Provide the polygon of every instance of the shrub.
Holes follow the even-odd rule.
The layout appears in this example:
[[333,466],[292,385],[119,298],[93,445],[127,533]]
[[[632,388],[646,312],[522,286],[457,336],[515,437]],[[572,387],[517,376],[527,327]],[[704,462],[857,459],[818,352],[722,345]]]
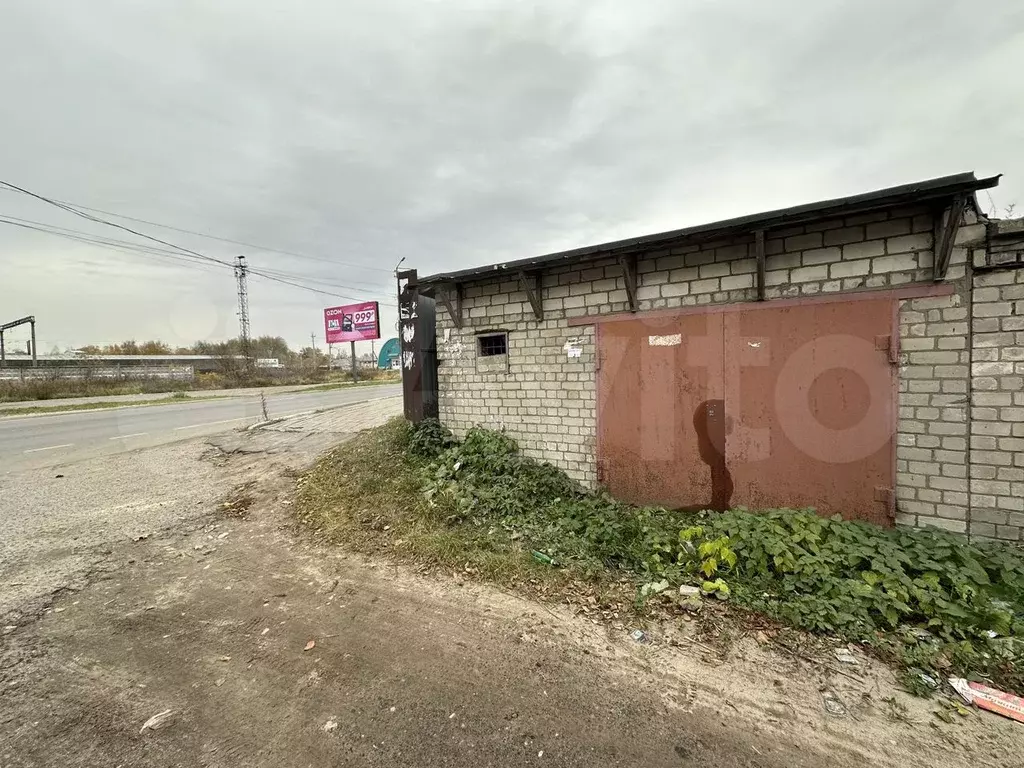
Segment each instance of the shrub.
[[[359,437],[319,466],[321,486],[307,484],[303,491],[316,509],[316,519],[353,540],[375,541],[374,536],[397,536],[408,551],[451,567],[476,568],[508,583],[533,582],[532,568],[544,567],[545,578],[635,585],[641,600],[683,582],[700,586],[705,593],[769,615],[802,629],[866,644],[908,670],[926,670],[935,678],[951,672],[989,676],[999,688],[1024,692],[1024,554],[1009,547],[972,545],[959,536],[938,530],[883,529],[864,523],[822,518],[809,509],[694,513],[625,504],[602,492],[589,492],[556,467],[524,457],[508,434],[475,428],[460,442],[436,420],[413,428],[397,422]],[[342,498],[352,511],[341,526],[330,523],[326,511],[332,498]],[[324,495],[313,491],[324,486],[336,490]],[[916,671],[905,680],[920,680]]]
[[822,518],[810,510],[770,510],[757,513],[735,510],[708,519],[708,530],[726,537],[737,557],[734,577],[746,602],[780,616],[800,627],[865,639],[878,630],[892,630],[903,624],[921,625],[945,640],[988,639],[988,633],[1024,635],[1024,617],[1015,618],[1011,606],[1024,606],[1024,559],[1005,547],[985,548],[970,545],[965,539],[937,529],[915,530],[887,530],[865,523]]
[[409,440],[409,450],[416,457],[420,459],[435,459],[446,449],[455,443],[452,432],[441,425],[437,419],[426,419],[411,429]]
[[701,583],[704,591],[763,612],[801,628],[873,645],[907,665],[925,668],[937,674],[948,669],[985,671],[1015,690],[1024,687],[1018,667],[1024,655],[1024,555],[1007,547],[975,547],[959,536],[939,530],[883,529],[866,523],[823,518],[810,509],[689,513],[623,504],[603,493],[588,492],[552,465],[525,458],[509,435],[479,428],[471,429],[460,444],[438,423],[421,425],[412,441],[424,461],[422,486],[431,508],[447,524],[499,530],[532,549],[589,574],[607,568],[633,573],[640,582]]

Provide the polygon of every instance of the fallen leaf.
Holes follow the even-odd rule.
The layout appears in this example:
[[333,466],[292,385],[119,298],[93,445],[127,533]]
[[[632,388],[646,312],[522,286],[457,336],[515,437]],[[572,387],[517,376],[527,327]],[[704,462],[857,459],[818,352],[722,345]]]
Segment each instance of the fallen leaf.
[[313,649],[316,645],[316,644],[315,640],[311,640],[309,641],[308,641],[304,648],[304,651],[309,651]]

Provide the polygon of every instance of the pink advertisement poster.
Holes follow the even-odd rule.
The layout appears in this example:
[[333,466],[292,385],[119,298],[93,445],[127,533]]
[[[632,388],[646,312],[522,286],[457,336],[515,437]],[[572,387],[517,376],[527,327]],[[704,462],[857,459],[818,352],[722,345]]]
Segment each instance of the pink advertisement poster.
[[373,301],[324,309],[324,318],[326,338],[327,343],[373,340],[380,338],[379,312],[378,302]]

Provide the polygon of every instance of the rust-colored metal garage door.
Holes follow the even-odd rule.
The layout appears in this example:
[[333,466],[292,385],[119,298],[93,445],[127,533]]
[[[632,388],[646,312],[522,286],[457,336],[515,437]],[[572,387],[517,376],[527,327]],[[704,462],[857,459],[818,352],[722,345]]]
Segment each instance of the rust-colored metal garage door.
[[598,326],[598,462],[600,479],[615,496],[632,502],[701,509],[792,507],[812,506],[825,513],[890,525],[893,506],[896,378],[892,358],[896,305],[892,297],[857,301],[775,302],[602,322]]

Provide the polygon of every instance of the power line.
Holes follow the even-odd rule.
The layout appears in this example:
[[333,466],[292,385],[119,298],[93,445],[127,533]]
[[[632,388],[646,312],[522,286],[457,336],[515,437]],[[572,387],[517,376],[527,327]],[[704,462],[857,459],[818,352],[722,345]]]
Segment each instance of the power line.
[[178,252],[150,247],[130,242],[90,235],[90,233],[56,227],[42,226],[36,226],[37,222],[9,217],[0,217],[0,223],[65,238],[70,240],[121,252],[130,255],[150,255],[175,260],[190,266],[215,267],[220,265],[207,262]]
[[[360,288],[374,291],[378,291],[386,285],[385,279],[376,284],[357,282],[353,281],[349,282],[341,282],[325,278],[319,275],[313,275],[318,283],[325,285],[331,285],[342,288]],[[263,267],[262,266],[261,271],[268,274],[286,278],[293,278],[306,279],[306,276],[297,273]]]
[[333,265],[350,267],[365,270],[391,273],[386,268],[342,262],[333,259],[251,243],[153,221],[139,218],[67,201],[54,200],[53,202],[76,209],[101,213],[134,222],[147,224],[161,228],[262,251],[287,255]]
[[73,207],[36,193],[30,191],[6,181],[0,179],[0,185],[29,196],[88,220],[110,226],[128,232],[132,234],[205,260],[232,267],[229,263],[177,245],[161,239],[153,237],[116,223],[96,217],[78,210]]
[[[97,223],[106,224],[167,246],[176,250],[166,251],[159,249],[145,248],[138,244],[99,237],[89,233],[53,226],[41,225],[37,222],[27,223],[29,219],[19,221],[12,217],[0,218],[0,222],[122,252],[157,256],[179,261],[184,265],[196,267],[210,265],[234,269],[235,265],[135,231],[101,219],[83,214],[49,199],[0,180],[0,185],[4,185],[80,216]],[[251,268],[247,271],[264,279],[327,296],[358,301],[363,297],[324,290]],[[296,275],[295,279],[308,281],[308,278]],[[379,302],[389,306],[396,306],[394,302]]]
[[[325,291],[297,283],[291,281],[283,278],[272,276],[249,266],[248,273],[259,276],[265,279],[300,288],[325,295],[356,301],[361,300],[361,297]],[[396,302],[380,301],[378,303],[388,306],[397,306]]]
[[[0,216],[0,222],[61,237],[88,244],[97,245],[130,254],[135,253],[145,255],[151,255],[184,261],[185,263],[206,266],[207,262],[197,260],[190,255],[167,249],[145,246],[129,241],[107,238],[90,233],[12,216]],[[363,283],[342,283],[317,276],[312,278],[296,273],[266,268],[262,268],[258,274],[268,279],[282,278],[302,281],[314,278],[318,284],[344,288],[364,288],[374,291],[381,290],[381,284],[372,285]],[[208,266],[225,266],[219,263]]]
[[135,247],[140,249],[169,254],[179,252],[169,249],[139,244],[132,241],[122,240],[106,237],[82,230],[77,230],[43,222],[7,215],[3,215],[6,223],[18,223],[26,225],[30,228],[67,234],[74,237],[74,235],[91,238],[108,243]]

